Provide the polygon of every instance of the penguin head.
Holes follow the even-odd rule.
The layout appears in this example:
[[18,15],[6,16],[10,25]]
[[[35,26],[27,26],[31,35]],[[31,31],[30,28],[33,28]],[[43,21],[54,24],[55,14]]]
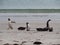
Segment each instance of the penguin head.
[[8,18],[8,21],[10,21],[10,18]]

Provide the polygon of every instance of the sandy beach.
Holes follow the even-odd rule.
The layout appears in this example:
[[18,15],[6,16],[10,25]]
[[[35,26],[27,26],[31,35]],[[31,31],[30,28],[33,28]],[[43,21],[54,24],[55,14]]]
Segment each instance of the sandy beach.
[[[35,41],[39,41],[42,42],[43,44],[40,45],[52,45],[54,44],[57,45],[60,44],[60,17],[59,16],[60,13],[50,13],[50,14],[49,13],[34,13],[34,14],[33,13],[21,13],[21,14],[20,13],[0,13],[0,45],[6,44],[5,43],[9,43],[10,45],[13,45],[14,43],[22,44],[22,45],[33,45],[33,44]],[[43,28],[46,27],[46,22],[47,22],[47,19],[51,18],[51,21],[49,22],[50,27],[53,27],[53,32],[49,32],[49,31],[43,31],[41,32],[41,31],[37,31],[36,28],[40,27]],[[11,17],[12,19],[15,19],[16,23],[15,24],[14,23],[12,23],[12,26],[13,26],[13,30],[10,29],[9,31],[7,28],[8,28],[8,22],[7,19],[8,17]],[[24,30],[22,31],[17,29],[18,27],[23,26],[23,27],[26,27],[26,21],[29,21],[29,24],[30,24],[30,31],[26,31],[26,30]],[[25,42],[22,44],[22,42]],[[17,22],[17,21],[19,21]],[[38,16],[37,15],[38,15]],[[36,17],[37,16],[37,17]],[[12,17],[13,17],[13,18]]]
[[22,42],[26,42],[22,44],[25,45],[34,45],[32,44],[36,41],[39,41],[43,43],[43,44],[40,45],[50,45],[57,44],[55,45],[60,44],[60,21],[52,20],[53,21],[49,22],[50,27],[53,27],[53,32],[45,31],[44,32],[42,31],[43,32],[39,31],[39,32],[35,29],[38,27],[46,27],[46,21],[33,21],[29,22],[31,30],[30,28],[30,31],[23,30],[23,31],[17,29],[18,27],[23,26],[25,27],[26,26],[26,22],[20,22],[19,20],[19,24],[17,21],[15,24],[11,24],[13,25],[13,30],[7,30],[8,26],[8,23],[6,22],[0,22],[0,45],[2,45],[6,43],[8,43],[12,45],[15,43],[21,44]]
[[60,0],[0,0],[0,45],[60,45]]

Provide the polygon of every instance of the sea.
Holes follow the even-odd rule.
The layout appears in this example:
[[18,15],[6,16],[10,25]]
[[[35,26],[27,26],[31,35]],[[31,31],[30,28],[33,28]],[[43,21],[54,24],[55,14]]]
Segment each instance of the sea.
[[0,9],[0,22],[7,22],[8,18],[12,18],[10,19],[13,20],[17,22],[29,22],[36,21],[34,22],[43,21],[48,21],[46,20],[50,19],[54,21],[58,21],[59,23],[60,19],[60,9]]

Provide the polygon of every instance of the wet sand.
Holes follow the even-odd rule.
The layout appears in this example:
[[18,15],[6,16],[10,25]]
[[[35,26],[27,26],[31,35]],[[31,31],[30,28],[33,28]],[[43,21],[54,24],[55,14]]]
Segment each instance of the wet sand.
[[25,41],[26,42],[22,44],[25,45],[33,45],[33,42],[37,41],[37,40],[42,42],[43,44],[40,45],[49,45],[56,44],[60,44],[60,23],[58,22],[53,21],[51,22],[50,23],[50,27],[53,27],[53,32],[46,31],[44,32],[40,32],[36,31],[36,27],[45,27],[46,26],[46,22],[30,22],[30,24],[31,30],[29,31],[25,31],[27,30],[21,31],[22,30],[18,31],[17,28],[20,26],[24,26],[25,27],[26,26],[24,22],[23,23],[19,23],[13,24],[14,29],[12,30],[7,30],[8,25],[7,24],[7,23],[2,22],[4,23],[0,23],[0,45],[2,45],[6,43],[12,44],[16,43],[20,44]]

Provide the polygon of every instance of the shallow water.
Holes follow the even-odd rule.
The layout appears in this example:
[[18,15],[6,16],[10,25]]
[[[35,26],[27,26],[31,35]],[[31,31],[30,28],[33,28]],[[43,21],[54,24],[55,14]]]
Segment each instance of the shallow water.
[[7,22],[7,19],[10,18],[12,19],[10,20],[15,20],[17,22],[28,22],[37,21],[35,22],[39,21],[43,21],[41,20],[46,21],[49,19],[51,19],[53,21],[60,21],[60,13],[0,13],[0,22]]

